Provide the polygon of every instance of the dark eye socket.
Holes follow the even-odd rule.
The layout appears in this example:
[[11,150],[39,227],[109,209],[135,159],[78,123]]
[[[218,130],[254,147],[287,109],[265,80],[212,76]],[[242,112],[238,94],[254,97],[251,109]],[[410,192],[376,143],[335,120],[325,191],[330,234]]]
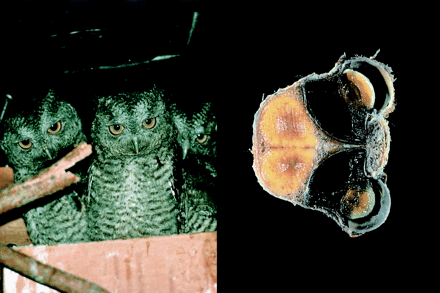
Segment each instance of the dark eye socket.
[[27,139],[23,140],[18,143],[20,147],[24,149],[28,149],[31,148],[32,144],[31,140],[30,139]]
[[142,125],[147,129],[149,129],[153,128],[156,124],[156,118],[150,118],[152,119],[147,119],[143,121]]
[[124,129],[125,128],[121,125],[116,124],[114,125],[109,126],[109,129],[112,134],[117,135],[121,134]]
[[197,141],[202,144],[206,142],[208,138],[208,135],[206,134],[198,134],[196,138]]
[[51,134],[55,134],[59,132],[61,130],[62,126],[61,121],[59,121],[57,122],[48,128],[47,132]]

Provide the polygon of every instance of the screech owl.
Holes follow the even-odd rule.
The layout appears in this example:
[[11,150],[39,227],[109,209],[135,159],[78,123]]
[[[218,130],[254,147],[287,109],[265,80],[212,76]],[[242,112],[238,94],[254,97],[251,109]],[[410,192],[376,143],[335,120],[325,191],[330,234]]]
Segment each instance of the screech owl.
[[190,114],[183,111],[175,104],[173,104],[174,122],[178,131],[177,140],[182,152],[182,159],[185,160],[190,155],[194,155],[196,160],[201,164],[202,164],[213,173],[213,176],[216,176],[216,169],[215,162],[217,155],[216,143],[217,125],[216,117],[212,110],[212,102],[203,102]]
[[[8,164],[14,171],[14,182],[24,182],[28,177],[36,175],[41,171],[54,163],[86,139],[82,129],[82,123],[75,109],[67,102],[61,99],[50,89],[48,93],[44,98],[36,98],[24,106],[16,101],[8,108],[2,124],[1,148],[7,157]],[[86,216],[83,212],[82,196],[87,182],[87,167],[82,168],[78,165],[71,168],[73,172],[80,176],[80,182],[45,198],[36,201],[26,206],[23,216],[30,239],[34,245],[49,245],[63,243],[87,242],[86,232],[87,228]]]
[[96,115],[91,128],[91,135],[94,152],[91,166],[89,170],[89,195],[88,216],[90,228],[90,236],[92,240],[106,240],[177,234],[179,212],[175,195],[176,169],[175,163],[176,141],[176,132],[169,109],[167,100],[164,96],[164,92],[154,87],[150,90],[143,92],[125,92],[114,95],[97,97]]
[[181,149],[182,157],[181,167],[182,169],[183,185],[180,192],[181,228],[181,233],[189,233],[215,231],[217,227],[217,207],[215,202],[217,169],[215,162],[217,154],[216,147],[216,137],[217,125],[216,118],[212,110],[210,101],[199,105],[191,115],[180,109],[174,103],[174,121],[178,130],[178,143]]

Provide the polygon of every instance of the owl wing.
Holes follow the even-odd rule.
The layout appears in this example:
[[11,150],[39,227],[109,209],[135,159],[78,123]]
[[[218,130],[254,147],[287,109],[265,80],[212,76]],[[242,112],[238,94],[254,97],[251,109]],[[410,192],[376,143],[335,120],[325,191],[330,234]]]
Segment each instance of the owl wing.
[[80,195],[82,190],[68,188],[53,195],[57,197],[59,193],[62,192],[61,196],[49,202],[44,201],[44,205],[40,202],[39,206],[34,206],[22,215],[26,225],[29,237],[34,245],[53,245],[63,243],[71,243],[84,242],[88,241],[87,233],[87,225],[86,216],[83,210]]
[[211,175],[210,171],[203,167],[204,165],[197,164],[190,158],[188,162],[185,163],[186,168],[183,169],[183,175],[184,183],[182,187],[180,206],[182,227],[181,225],[181,232],[186,233],[190,233],[216,231],[217,227],[216,183],[216,178]]

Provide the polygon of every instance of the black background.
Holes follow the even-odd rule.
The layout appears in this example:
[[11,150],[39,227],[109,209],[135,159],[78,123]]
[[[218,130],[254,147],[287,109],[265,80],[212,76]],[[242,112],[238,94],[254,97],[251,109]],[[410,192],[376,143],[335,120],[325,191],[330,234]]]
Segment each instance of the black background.
[[[1,70],[0,97],[8,94],[24,99],[38,91],[44,93],[48,87],[53,87],[68,95],[86,117],[88,102],[93,93],[116,87],[138,87],[153,81],[172,88],[175,99],[185,99],[189,104],[202,100],[212,100],[217,108],[219,122],[220,192],[218,236],[219,288],[232,291],[260,289],[267,285],[273,292],[279,288],[297,290],[299,286],[323,286],[327,288],[378,288],[380,282],[420,282],[413,274],[422,271],[439,253],[429,254],[435,228],[429,232],[423,230],[427,220],[419,215],[420,209],[427,209],[426,201],[421,204],[414,198],[426,196],[428,192],[418,179],[413,178],[419,159],[410,159],[414,145],[408,138],[409,120],[414,119],[415,103],[410,86],[417,75],[413,72],[414,64],[424,64],[425,52],[415,51],[429,47],[417,21],[403,13],[379,6],[323,6],[317,3],[273,6],[266,3],[244,5],[199,1],[170,1],[165,4],[152,1],[9,1],[1,11]],[[260,188],[252,168],[252,122],[262,98],[308,74],[329,72],[343,53],[350,57],[356,55],[373,56],[380,49],[377,60],[390,66],[394,71],[397,107],[389,118],[392,141],[388,164],[386,169],[392,202],[389,218],[381,227],[353,240],[332,220],[320,212],[304,209],[273,197]],[[87,70],[101,66],[112,66],[148,60],[156,55],[181,54],[180,58],[122,69]],[[194,9],[201,13],[189,47],[186,42]],[[103,29],[103,38],[97,38],[90,34],[68,35],[73,31],[82,31],[94,28]]]

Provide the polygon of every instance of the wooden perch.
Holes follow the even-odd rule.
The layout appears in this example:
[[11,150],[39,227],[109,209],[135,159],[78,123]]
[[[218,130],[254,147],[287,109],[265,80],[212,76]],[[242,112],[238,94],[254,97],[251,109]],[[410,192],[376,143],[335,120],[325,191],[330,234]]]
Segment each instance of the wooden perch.
[[[12,185],[0,192],[0,215],[8,211],[22,206],[33,201],[63,189],[68,186],[79,181],[79,178],[70,172],[65,171],[79,161],[90,155],[92,150],[91,146],[83,142],[79,146],[56,163],[43,171],[38,175],[33,177],[22,183]],[[42,263],[30,257],[4,246],[0,246],[0,262],[8,268],[21,274],[39,283],[63,292],[108,292],[97,285]]]
[[22,206],[35,200],[63,189],[68,186],[79,181],[79,177],[65,170],[75,165],[74,164],[91,154],[91,146],[85,143],[81,143],[79,146],[56,163],[35,176],[22,183],[12,185],[0,192],[0,214],[4,213],[8,211]]
[[4,264],[7,267],[41,284],[51,287],[62,292],[94,292],[98,293],[103,292],[109,292],[95,284],[42,263],[32,258],[5,246],[0,246],[0,262]]

